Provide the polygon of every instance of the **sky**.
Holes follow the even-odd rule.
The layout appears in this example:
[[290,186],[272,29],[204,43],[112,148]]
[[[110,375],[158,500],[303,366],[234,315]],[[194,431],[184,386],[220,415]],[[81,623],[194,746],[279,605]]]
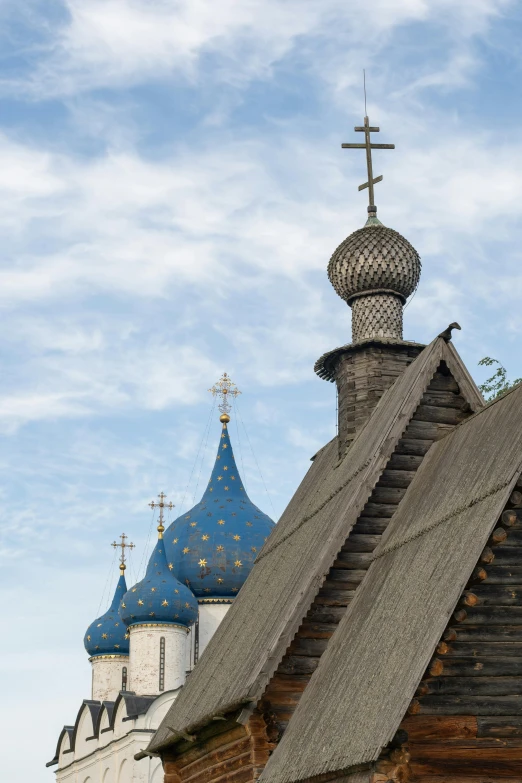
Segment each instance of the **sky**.
[[475,378],[482,382],[488,373],[476,363],[486,354],[503,362],[511,378],[522,376],[522,198],[521,3],[505,0],[196,0],[1,0],[0,9],[0,307],[2,516],[0,554],[5,633],[0,651],[4,783],[51,783],[54,774],[43,765],[52,758],[61,726],[73,723],[82,699],[90,696],[90,667],[82,642],[85,628],[105,607],[117,574],[111,542],[124,531],[136,544],[128,580],[138,579],[151,547],[151,499],[164,490],[180,514],[198,500],[217,446],[220,426],[208,390],[226,370],[242,392],[229,430],[250,499],[277,520],[319,448],[335,434],[335,388],[312,373],[319,355],[350,341],[350,310],[332,290],[326,275],[327,260],[340,242],[365,222],[367,197],[356,189],[367,178],[362,152],[341,149],[341,142],[360,141],[353,129],[363,118],[362,68],[366,69],[369,118],[380,127],[379,143],[396,143],[395,151],[375,152],[374,172],[385,176],[375,191],[381,221],[406,236],[422,256],[421,286],[405,310],[405,338],[427,343],[454,319],[463,327],[453,340]]

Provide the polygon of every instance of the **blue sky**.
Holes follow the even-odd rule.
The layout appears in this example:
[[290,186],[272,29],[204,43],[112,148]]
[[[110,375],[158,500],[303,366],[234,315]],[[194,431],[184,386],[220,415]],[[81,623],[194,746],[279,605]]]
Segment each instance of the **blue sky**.
[[[52,780],[43,765],[52,755],[61,725],[73,722],[81,699],[89,695],[90,669],[82,644],[83,632],[107,597],[107,575],[116,578],[110,543],[123,529],[135,541],[134,573],[143,560],[152,517],[146,503],[164,489],[180,511],[189,506],[211,463],[220,427],[214,417],[205,453],[192,473],[212,405],[207,389],[227,370],[242,391],[239,410],[247,431],[230,430],[251,498],[277,519],[307,468],[309,458],[335,431],[335,389],[312,374],[315,358],[350,339],[350,311],[329,286],[325,266],[338,243],[365,221],[366,199],[356,188],[366,178],[362,153],[340,150],[363,118],[362,67],[367,71],[369,117],[382,128],[379,141],[396,143],[396,151],[376,153],[375,170],[385,181],[376,190],[381,221],[405,234],[424,260],[420,287],[405,313],[405,338],[427,342],[453,319],[463,325],[454,342],[478,381],[486,376],[476,365],[485,353],[500,359],[514,378],[522,375],[522,284],[521,5],[507,0],[247,0],[29,0],[23,4],[5,0],[0,5],[0,305],[2,309],[0,415],[3,515],[0,570],[7,622],[0,658],[3,683],[2,735],[9,743],[3,762],[7,783]],[[30,728],[31,754],[24,749]]]

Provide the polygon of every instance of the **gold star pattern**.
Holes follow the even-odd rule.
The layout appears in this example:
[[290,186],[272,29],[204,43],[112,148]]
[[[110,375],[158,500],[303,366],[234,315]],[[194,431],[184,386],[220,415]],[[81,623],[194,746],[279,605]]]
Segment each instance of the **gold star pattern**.
[[185,608],[189,609],[190,608],[190,604],[187,602],[185,602]]
[[223,579],[222,577],[217,577],[217,580],[218,584],[222,584],[224,580]]
[[155,615],[155,614],[152,610],[149,614],[149,616],[154,617]]
[[144,603],[142,599],[138,599],[138,605],[143,607]]
[[209,489],[210,492],[213,492],[213,488],[211,486]]
[[208,534],[204,534],[203,536],[202,534],[202,540],[205,541],[209,540],[209,536]]
[[130,637],[130,634],[127,632],[124,637],[127,641]]
[[205,592],[209,593],[210,591],[211,593],[211,589],[209,588],[205,588],[204,591]]
[[228,485],[227,487],[226,485],[224,488],[225,491],[228,491],[229,489]]
[[218,481],[221,481],[223,477],[222,476],[218,476]]
[[224,551],[224,547],[223,545],[219,545],[218,547],[217,545],[217,551],[220,552]]
[[222,448],[225,449],[227,448],[227,444],[225,444],[227,443],[223,444]]
[[228,466],[225,466],[224,465],[223,470],[228,471]]
[[234,564],[236,567],[240,567],[242,566],[242,562],[240,560],[236,560],[234,563]]
[[203,558],[201,559],[200,559],[198,564],[199,564],[200,567],[205,567],[207,564],[207,560]]
[[253,546],[251,548],[252,553],[253,552],[257,552],[257,548]]
[[118,648],[119,650],[120,646],[119,644],[115,644],[114,646],[117,650]]
[[102,623],[98,623],[97,626],[97,627],[101,627]]
[[232,479],[230,480],[235,480],[236,477],[232,475],[230,478]]
[[177,544],[179,540],[178,538],[175,538],[173,541],[174,544]]
[[137,590],[137,589],[135,586],[132,590],[132,592],[136,592]]
[[225,433],[221,434],[221,438],[224,439],[225,438],[225,434],[223,434]]
[[179,594],[179,590],[177,589],[176,589],[173,591],[177,594]]
[[121,605],[122,608],[126,608],[126,605],[123,601]]
[[190,518],[190,514],[186,516],[185,519],[189,519]]
[[172,571],[174,567],[172,563],[169,563],[168,566],[169,570],[171,570]]
[[183,550],[183,554],[186,554],[190,552],[190,548],[186,547]]
[[151,589],[152,592],[155,592],[156,590],[155,586],[154,588],[153,586]]
[[241,536],[237,534],[233,536],[233,539],[237,541],[239,541],[241,537],[239,537]]
[[87,637],[87,641],[91,642],[89,641],[91,641],[91,637],[89,634]]
[[162,606],[167,606],[169,605],[167,600],[165,598],[162,602]]
[[252,526],[252,522],[248,521],[246,523],[247,526]]
[[235,587],[233,589],[232,587],[232,592],[238,592],[239,590],[239,588]]
[[225,523],[226,522],[222,519],[220,519],[219,521],[218,519],[218,524],[220,525],[224,525]]
[[197,522],[191,522],[190,525],[191,527],[195,527],[197,524]]
[[102,639],[107,639],[108,637],[106,633],[103,633],[102,635]]

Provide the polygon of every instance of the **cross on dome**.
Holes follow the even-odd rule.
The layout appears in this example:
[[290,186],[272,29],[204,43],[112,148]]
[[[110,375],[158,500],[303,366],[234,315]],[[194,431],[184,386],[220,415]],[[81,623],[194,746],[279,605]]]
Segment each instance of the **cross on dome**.
[[224,424],[227,424],[230,420],[231,405],[228,401],[231,397],[235,398],[242,393],[237,389],[236,384],[232,382],[229,376],[224,371],[223,375],[215,385],[208,390],[215,397],[220,397],[218,408],[221,413],[220,421]]
[[126,567],[125,563],[126,561],[125,549],[131,549],[136,547],[132,542],[130,543],[126,543],[128,537],[123,532],[120,536],[121,541],[119,543],[115,541],[111,544],[112,547],[121,549],[120,558],[120,574],[124,574]]
[[365,134],[365,143],[342,143],[342,149],[366,149],[366,156],[368,180],[367,182],[359,186],[358,191],[368,188],[369,192],[369,202],[368,213],[374,213],[377,211],[374,199],[374,185],[383,180],[383,175],[373,178],[372,149],[395,149],[395,144],[376,144],[371,142],[371,133],[380,131],[379,127],[370,125],[368,116],[364,116],[364,126],[356,126],[354,130]]
[[158,538],[161,539],[163,538],[163,533],[165,529],[163,524],[164,520],[163,513],[165,508],[171,510],[174,508],[174,504],[172,502],[166,503],[165,500],[167,496],[162,491],[158,496],[160,500],[158,502],[152,501],[149,505],[153,510],[157,508],[160,509],[157,529],[158,533]]

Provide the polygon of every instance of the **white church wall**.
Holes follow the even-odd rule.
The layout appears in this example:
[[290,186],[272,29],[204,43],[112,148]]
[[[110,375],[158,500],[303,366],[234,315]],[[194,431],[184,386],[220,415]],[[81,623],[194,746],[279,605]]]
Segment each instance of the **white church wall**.
[[[154,695],[164,691],[176,689],[183,685],[185,678],[186,629],[180,626],[166,625],[146,625],[130,626],[130,674],[129,689],[139,695]],[[161,642],[164,638],[164,667],[163,688],[160,689],[160,664]]]
[[199,603],[199,655],[201,656],[209,642],[232,604],[203,603]]
[[122,689],[123,675],[123,669],[126,668],[128,674],[129,662],[129,656],[105,655],[91,658],[92,672],[92,699],[102,701],[115,701],[119,693]]
[[93,739],[88,739],[93,736],[93,727],[91,714],[87,705],[84,705],[80,716],[77,728],[74,746],[74,758],[81,758],[91,753],[97,746],[97,741]]

